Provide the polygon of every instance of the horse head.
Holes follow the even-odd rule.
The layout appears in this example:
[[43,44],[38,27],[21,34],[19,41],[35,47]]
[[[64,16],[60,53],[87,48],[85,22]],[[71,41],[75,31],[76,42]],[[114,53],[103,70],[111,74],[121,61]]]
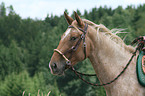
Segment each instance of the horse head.
[[69,26],[62,36],[58,46],[57,49],[54,49],[54,53],[53,54],[50,62],[49,65],[52,74],[60,75],[64,74],[64,71],[69,68],[68,66],[70,63],[71,61],[71,66],[73,66],[78,62],[83,60],[87,58],[89,55],[90,48],[89,39],[87,35],[88,33],[89,25],[85,24],[78,14],[75,11],[75,21],[74,19],[70,17],[64,12],[64,15],[66,20],[69,25]]

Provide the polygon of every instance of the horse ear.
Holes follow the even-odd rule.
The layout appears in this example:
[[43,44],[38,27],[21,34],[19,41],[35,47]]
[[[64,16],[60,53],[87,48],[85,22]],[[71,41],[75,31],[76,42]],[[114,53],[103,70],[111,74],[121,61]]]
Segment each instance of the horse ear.
[[81,18],[80,19],[80,15],[79,17],[78,14],[74,11],[76,21],[77,21],[79,26],[83,26],[83,22]]
[[64,14],[66,20],[69,25],[72,25],[70,24],[74,21],[72,17],[71,19],[70,15],[69,17],[65,11]]

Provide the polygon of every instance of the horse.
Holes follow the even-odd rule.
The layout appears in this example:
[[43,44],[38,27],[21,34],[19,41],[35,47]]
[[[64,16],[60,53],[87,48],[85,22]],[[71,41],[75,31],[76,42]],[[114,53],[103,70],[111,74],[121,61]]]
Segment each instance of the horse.
[[[57,49],[55,49],[53,54],[49,63],[49,67],[51,71],[52,74],[57,75],[63,75],[66,70],[66,69],[70,68],[69,65],[73,66],[77,64],[77,62],[83,61],[87,58],[89,59],[98,78],[101,84],[106,83],[110,81],[114,78],[122,71],[132,55],[136,48],[129,45],[126,45],[122,39],[102,24],[98,25],[94,23],[91,21],[85,19],[81,19],[79,15],[75,12],[74,11],[75,16],[75,20],[66,13],[64,11],[64,15],[66,20],[69,25],[69,26],[62,36],[58,46]],[[136,64],[137,54],[132,60],[129,66],[126,70],[117,80],[112,83],[108,85],[103,86],[105,89],[107,96],[145,96],[145,88],[139,84],[137,79],[136,72]]]

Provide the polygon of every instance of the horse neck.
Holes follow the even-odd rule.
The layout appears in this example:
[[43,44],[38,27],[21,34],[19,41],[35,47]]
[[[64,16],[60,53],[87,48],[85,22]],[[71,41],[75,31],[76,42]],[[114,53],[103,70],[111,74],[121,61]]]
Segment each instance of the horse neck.
[[102,83],[106,83],[106,82],[110,81],[118,75],[122,70],[131,56],[131,54],[118,44],[117,44],[107,36],[103,34],[105,33],[97,32],[91,32],[89,33],[93,35],[90,35],[90,39],[91,38],[93,45],[92,50],[91,50],[89,58],[93,66],[98,78]]

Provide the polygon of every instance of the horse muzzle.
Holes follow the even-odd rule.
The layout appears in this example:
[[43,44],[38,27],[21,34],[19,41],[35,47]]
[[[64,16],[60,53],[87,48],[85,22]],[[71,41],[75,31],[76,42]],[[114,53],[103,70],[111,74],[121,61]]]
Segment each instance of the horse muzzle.
[[68,64],[70,63],[68,62],[69,63],[65,62],[61,62],[62,64],[55,62],[51,62],[50,64],[49,62],[49,67],[50,69],[52,74],[55,75],[63,75],[66,69],[70,68],[72,66]]

